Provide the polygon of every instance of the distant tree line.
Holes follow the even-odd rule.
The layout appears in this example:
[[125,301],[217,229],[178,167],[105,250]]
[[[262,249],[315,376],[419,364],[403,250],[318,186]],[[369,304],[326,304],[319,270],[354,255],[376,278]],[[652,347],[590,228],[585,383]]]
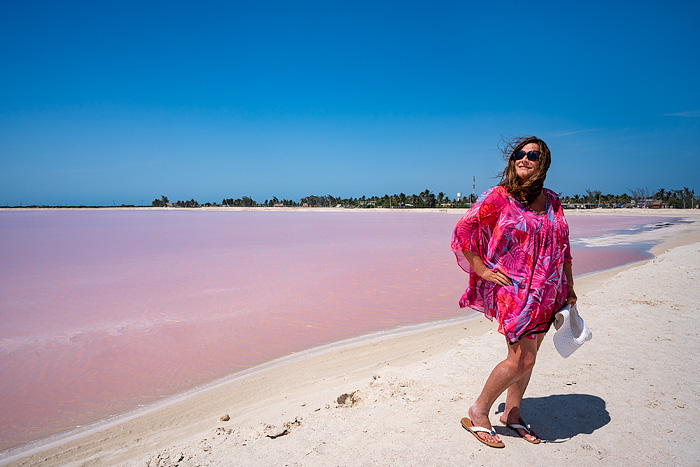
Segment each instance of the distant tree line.
[[157,207],[164,207],[168,206],[169,202],[169,200],[167,196],[162,195],[160,199],[156,198],[152,203],[152,206]]
[[663,206],[671,208],[691,208],[697,206],[700,202],[700,198],[695,196],[694,190],[684,187],[683,189],[673,190],[660,189],[651,196],[648,189],[628,189],[630,194],[626,193],[621,195],[605,194],[598,190],[586,190],[586,195],[576,195],[572,197],[560,195],[561,202],[567,204],[607,207],[623,207],[633,205],[649,206],[655,202],[659,202]]
[[352,207],[369,208],[373,207],[392,208],[420,208],[453,207],[466,206],[474,201],[473,196],[452,200],[441,191],[437,195],[426,189],[418,195],[415,194],[407,195],[403,193],[389,195],[354,198],[346,198],[334,197],[331,195],[319,196],[313,195],[305,197],[301,199],[301,204],[311,206]]
[[[438,208],[443,207],[463,208],[471,206],[477,199],[474,195],[452,199],[441,192],[435,194],[427,189],[420,193],[408,195],[402,193],[390,195],[353,197],[345,198],[328,195],[309,195],[297,201],[289,199],[279,199],[275,196],[260,203],[247,196],[239,198],[224,198],[220,204],[208,203],[201,204],[194,200],[170,203],[168,197],[163,195],[152,202],[152,206],[161,207],[171,206],[184,207],[219,206],[252,207],[258,206],[267,207],[281,206],[292,207],[304,206],[317,207],[382,208]],[[648,189],[632,189],[622,195],[604,194],[600,191],[587,189],[585,194],[570,196],[559,194],[562,203],[566,205],[593,207],[628,207],[641,205],[650,207],[656,201],[666,207],[677,208],[689,208],[698,206],[700,200],[691,189],[685,187],[678,190],[660,189],[651,196]]]
[[[170,202],[167,196],[162,195],[160,199],[156,198],[151,204],[155,207],[168,207],[168,206],[193,208],[200,207],[200,204],[196,200],[192,199],[189,201],[183,201],[179,200],[174,203],[170,203]],[[211,205],[211,203],[207,203],[206,205]]]

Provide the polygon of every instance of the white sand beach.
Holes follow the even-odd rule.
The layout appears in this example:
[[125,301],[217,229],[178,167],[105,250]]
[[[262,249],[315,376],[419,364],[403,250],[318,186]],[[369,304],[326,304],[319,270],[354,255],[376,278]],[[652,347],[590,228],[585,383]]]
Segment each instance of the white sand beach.
[[544,441],[532,446],[496,422],[504,397],[495,404],[491,420],[507,447],[493,450],[479,442],[459,424],[493,366],[505,356],[506,344],[493,323],[485,319],[455,321],[372,336],[288,357],[148,408],[104,422],[91,429],[2,453],[0,465],[34,466],[224,466],[505,465],[578,465],[603,464],[700,465],[700,444],[695,433],[700,412],[700,378],[698,324],[700,306],[700,212],[647,211],[650,215],[687,217],[690,222],[647,234],[664,242],[654,249],[655,259],[576,280],[580,312],[594,333],[593,339],[566,360],[555,352],[550,331],[543,345],[522,409],[524,418]]

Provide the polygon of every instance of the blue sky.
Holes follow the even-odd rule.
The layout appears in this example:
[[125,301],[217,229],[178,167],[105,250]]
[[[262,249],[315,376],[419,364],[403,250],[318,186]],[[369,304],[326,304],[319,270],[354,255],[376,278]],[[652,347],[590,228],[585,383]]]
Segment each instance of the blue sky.
[[173,200],[193,198],[201,202],[249,196],[261,202],[272,197],[298,199],[307,195],[359,196],[422,192],[471,193],[473,175],[478,193],[495,184],[503,162],[497,149],[501,138],[533,133],[548,142],[554,159],[545,185],[566,195],[583,194],[587,188],[620,195],[629,189],[690,188],[700,193],[700,43],[700,1],[575,2],[367,2],[287,1],[165,2],[9,2],[0,2],[0,205],[57,204],[148,204],[163,193]]

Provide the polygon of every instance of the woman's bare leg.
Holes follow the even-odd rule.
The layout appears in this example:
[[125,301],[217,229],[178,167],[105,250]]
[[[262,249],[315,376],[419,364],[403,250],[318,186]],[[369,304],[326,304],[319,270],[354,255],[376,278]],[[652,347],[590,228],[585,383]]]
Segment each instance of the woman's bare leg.
[[[532,373],[532,368],[522,378],[518,380],[508,388],[506,400],[505,409],[500,419],[503,424],[519,424],[521,419],[520,408],[525,391],[526,390]],[[529,434],[524,430],[518,430],[521,436],[531,440],[535,440],[536,436]],[[544,338],[545,334],[539,334],[536,339],[538,351]]]
[[[535,363],[538,346],[538,341],[531,339],[523,339],[517,343],[508,346],[508,354],[505,360],[499,363],[492,371],[480,395],[472,406],[468,409],[469,416],[474,425],[492,429],[489,419],[490,409],[497,398],[510,387],[529,376]],[[479,432],[478,437],[490,442],[497,442],[501,440],[497,435],[494,437],[487,433]]]

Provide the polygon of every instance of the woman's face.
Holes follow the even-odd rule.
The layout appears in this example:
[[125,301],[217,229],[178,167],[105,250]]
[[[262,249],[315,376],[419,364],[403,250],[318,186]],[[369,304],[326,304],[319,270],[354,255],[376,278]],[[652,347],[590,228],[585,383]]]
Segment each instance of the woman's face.
[[[524,157],[518,161],[514,161],[516,170],[516,175],[520,181],[522,183],[528,180],[537,170],[541,162],[541,158],[537,161],[531,161],[526,157]],[[529,143],[521,149],[527,153],[530,151],[540,151],[539,145],[535,143]]]

